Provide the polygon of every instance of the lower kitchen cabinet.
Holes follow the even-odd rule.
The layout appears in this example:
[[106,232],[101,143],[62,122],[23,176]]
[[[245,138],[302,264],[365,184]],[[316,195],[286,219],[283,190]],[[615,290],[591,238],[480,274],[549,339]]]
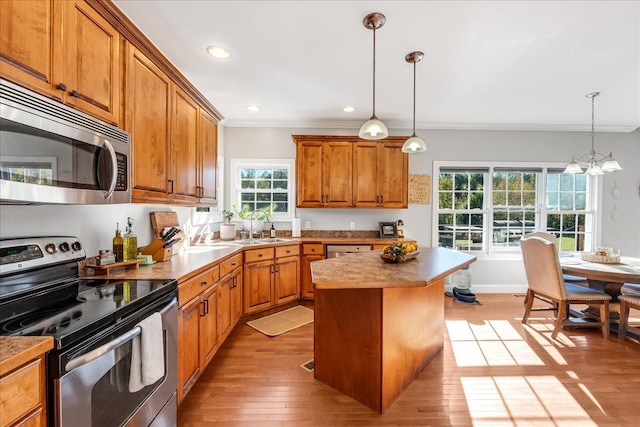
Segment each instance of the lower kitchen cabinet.
[[302,250],[301,272],[300,276],[301,284],[301,292],[300,297],[303,299],[314,299],[314,291],[311,272],[311,263],[314,261],[325,259],[324,248],[324,244],[304,244]]
[[[218,290],[219,268],[216,266],[180,284],[178,288],[179,300],[178,339],[178,402],[182,401],[201,373],[210,361],[218,348],[217,314],[218,304]],[[187,297],[193,297],[186,302]]]
[[44,354],[38,358],[32,360],[0,377],[0,427],[33,427],[46,426],[46,380]]
[[299,291],[299,245],[289,245],[272,248],[253,249],[245,251],[244,282],[244,315],[256,312],[297,299]]

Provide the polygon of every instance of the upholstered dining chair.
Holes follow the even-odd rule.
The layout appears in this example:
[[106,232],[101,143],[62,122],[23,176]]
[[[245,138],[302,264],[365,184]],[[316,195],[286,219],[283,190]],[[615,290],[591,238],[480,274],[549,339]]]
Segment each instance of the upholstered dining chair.
[[[556,310],[556,317],[554,329],[551,336],[555,339],[563,326],[576,325],[570,318],[570,304],[581,304],[600,305],[600,321],[584,319],[578,325],[583,326],[601,326],[603,337],[608,338],[610,326],[609,311],[609,303],[611,295],[585,287],[564,282],[558,256],[558,251],[555,243],[539,236],[524,235],[520,242],[528,285],[525,312],[521,321],[526,324],[532,311],[545,310]],[[533,309],[533,301],[538,296],[542,296],[553,304],[553,308],[539,308]]]
[[[576,284],[583,286],[589,286],[587,279],[583,277],[566,274],[563,274],[563,278],[564,282]],[[531,237],[539,237],[553,243],[558,244],[557,239],[558,239],[556,235],[548,232],[537,231],[525,235]]]
[[621,291],[621,295],[617,297],[620,302],[620,312],[618,334],[618,339],[621,343],[625,340],[629,327],[629,321],[630,307],[640,311],[640,284],[631,284],[627,283],[622,286]]

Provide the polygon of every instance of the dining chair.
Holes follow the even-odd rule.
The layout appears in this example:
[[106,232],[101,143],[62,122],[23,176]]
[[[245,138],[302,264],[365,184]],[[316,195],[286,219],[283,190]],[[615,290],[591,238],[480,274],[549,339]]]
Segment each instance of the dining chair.
[[618,338],[619,342],[623,342],[625,340],[629,327],[629,320],[630,308],[640,310],[640,284],[631,284],[627,283],[622,286],[621,291],[622,294],[617,297],[620,302],[620,313],[618,331]]
[[[583,286],[589,286],[587,278],[567,274],[563,274],[563,278],[564,282],[575,284]],[[539,237],[548,241],[558,244],[558,237],[554,234],[540,231],[536,231],[525,235],[527,237]]]
[[[581,319],[579,326],[601,326],[603,338],[608,338],[610,329],[609,308],[610,295],[593,289],[565,282],[562,277],[562,270],[559,262],[557,246],[554,242],[539,236],[525,235],[520,241],[528,286],[525,309],[521,323],[527,323],[531,311],[551,310],[556,312],[555,326],[551,336],[554,340],[563,326],[578,326],[571,319],[570,304],[581,304],[600,305],[600,319],[596,320],[588,319]],[[540,296],[552,303],[552,308],[533,308],[534,299]]]

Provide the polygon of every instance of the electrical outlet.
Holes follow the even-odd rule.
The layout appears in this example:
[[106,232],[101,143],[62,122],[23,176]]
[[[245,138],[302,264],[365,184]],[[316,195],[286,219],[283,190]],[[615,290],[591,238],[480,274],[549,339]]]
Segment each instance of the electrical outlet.
[[309,229],[311,228],[311,224],[310,221],[306,220],[304,224],[305,224],[305,229]]
[[350,229],[353,230],[356,228],[356,223],[353,221],[351,221],[350,224]]

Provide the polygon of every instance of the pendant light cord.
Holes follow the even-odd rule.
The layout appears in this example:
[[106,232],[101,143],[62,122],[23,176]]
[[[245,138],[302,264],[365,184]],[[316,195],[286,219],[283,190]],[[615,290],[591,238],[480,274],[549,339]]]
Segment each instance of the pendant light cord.
[[375,111],[376,99],[376,71],[375,73],[376,67],[376,29],[374,24],[373,33],[373,87],[373,100],[372,117],[376,117]]
[[591,131],[592,151],[592,155],[595,151],[595,147],[594,143],[595,135],[594,125],[595,119],[595,94],[591,97],[592,101],[592,122]]
[[415,60],[413,63],[413,131],[412,136],[416,136],[416,132],[415,131],[416,127],[415,123],[416,111],[416,66],[417,62]]

